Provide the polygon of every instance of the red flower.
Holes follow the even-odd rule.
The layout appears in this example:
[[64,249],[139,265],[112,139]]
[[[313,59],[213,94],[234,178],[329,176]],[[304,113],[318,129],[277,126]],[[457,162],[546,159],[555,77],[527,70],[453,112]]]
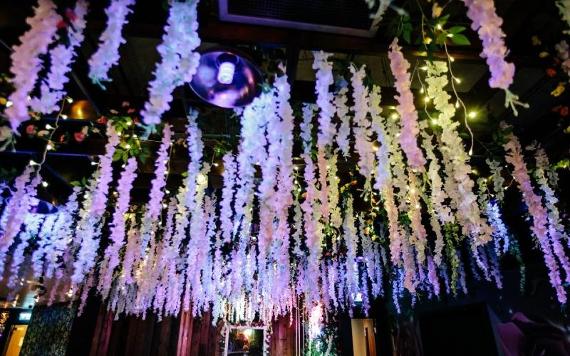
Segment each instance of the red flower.
[[549,68],[546,70],[546,74],[550,77],[552,77],[556,76],[557,73],[555,69],[551,68]]
[[559,113],[560,111],[560,115],[564,117],[568,116],[569,112],[569,110],[568,106],[563,106],[562,108],[561,106]]
[[57,24],[57,29],[63,29],[67,27],[67,25],[66,21],[62,19],[63,20],[60,20]]
[[27,135],[33,136],[34,135],[37,133],[37,128],[33,125],[31,124],[27,126],[25,130]]
[[83,132],[82,131],[74,133],[74,137],[75,141],[79,143],[83,141],[84,141],[85,137],[86,139],[86,134]]
[[98,118],[96,122],[100,124],[104,124],[103,125],[107,124],[108,119],[104,116],[102,116]]

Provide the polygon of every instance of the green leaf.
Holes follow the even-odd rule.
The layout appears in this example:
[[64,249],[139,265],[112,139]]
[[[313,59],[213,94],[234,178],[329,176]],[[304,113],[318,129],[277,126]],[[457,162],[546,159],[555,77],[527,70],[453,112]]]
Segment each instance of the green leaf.
[[457,45],[470,45],[470,41],[469,40],[465,35],[461,34],[456,34],[451,37],[452,42]]
[[466,27],[462,26],[454,26],[447,29],[447,33],[458,34],[466,30]]

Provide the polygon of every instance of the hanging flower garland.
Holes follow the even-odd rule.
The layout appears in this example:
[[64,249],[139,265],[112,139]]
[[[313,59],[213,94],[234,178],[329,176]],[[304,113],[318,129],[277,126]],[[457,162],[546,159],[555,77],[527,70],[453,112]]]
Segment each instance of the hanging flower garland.
[[67,37],[68,44],[60,44],[50,50],[50,70],[45,80],[43,80],[40,86],[40,96],[36,98],[32,98],[29,102],[32,109],[37,112],[48,114],[58,110],[58,103],[62,100],[65,95],[64,86],[69,80],[68,76],[76,56],[76,52],[83,41],[86,24],[86,17],[88,10],[88,3],[84,0],[78,0],[72,13],[69,17],[70,24],[67,33]]
[[113,214],[110,231],[110,243],[105,252],[100,274],[99,284],[98,288],[103,298],[107,297],[111,285],[113,273],[119,264],[119,253],[124,243],[126,225],[125,216],[129,207],[131,190],[136,177],[137,161],[135,157],[130,157],[117,184],[117,190],[118,194],[115,211]]
[[[17,177],[14,183],[14,192],[4,211],[4,215],[2,221],[2,235],[0,239],[0,275],[4,273],[6,254],[8,250],[13,243],[15,238],[20,231],[21,227],[25,220],[26,215],[31,207],[36,195],[37,187],[41,183],[41,178],[37,171],[35,166],[29,165],[25,169],[21,175]],[[15,264],[19,264],[23,261],[15,261]]]
[[402,54],[397,38],[392,42],[388,55],[392,72],[395,78],[395,86],[399,94],[397,97],[399,103],[397,109],[402,121],[402,127],[399,139],[402,149],[406,155],[409,165],[413,168],[423,172],[425,163],[425,159],[417,143],[417,135],[419,134],[418,121],[418,115],[414,105],[413,95],[410,89],[411,84],[410,77],[408,70],[410,66]]
[[444,165],[447,177],[445,184],[445,190],[452,200],[456,210],[456,216],[461,224],[465,235],[471,236],[475,245],[482,245],[491,240],[491,234],[492,230],[481,215],[481,211],[476,203],[477,199],[473,192],[474,182],[469,176],[472,170],[469,164],[469,156],[466,152],[461,139],[457,131],[458,123],[451,120],[455,113],[455,107],[449,102],[450,97],[444,89],[448,82],[447,75],[447,65],[443,62],[427,63],[426,79],[428,96],[433,99],[435,108],[439,113],[436,123],[441,127],[442,133],[440,137],[442,145],[440,150],[444,159]]
[[321,211],[318,192],[316,188],[315,167],[314,163],[311,157],[311,136],[312,126],[311,122],[315,108],[307,105],[303,110],[303,121],[301,125],[301,137],[304,143],[304,148],[302,156],[305,164],[304,175],[304,179],[307,185],[307,189],[305,199],[301,205],[303,212],[306,243],[309,251],[309,255],[307,259],[307,274],[306,278],[302,279],[301,289],[305,294],[309,304],[318,301],[318,282],[319,270],[318,263],[321,256],[321,250],[322,228],[320,220],[321,216]]
[[148,125],[159,124],[163,113],[167,111],[172,100],[172,94],[175,88],[185,83],[189,83],[196,72],[200,56],[195,50],[200,44],[200,39],[198,35],[197,9],[198,0],[191,0],[180,2],[175,1],[170,3],[169,16],[162,42],[157,48],[161,56],[161,60],[157,65],[154,72],[155,79],[149,85],[149,99],[141,113],[144,123]]
[[546,209],[542,204],[542,199],[534,192],[530,178],[522,155],[522,151],[519,141],[513,134],[509,134],[507,138],[507,142],[504,147],[506,153],[505,160],[513,166],[513,176],[518,185],[528,209],[533,223],[532,229],[533,233],[537,238],[544,256],[545,261],[549,272],[550,283],[556,291],[559,302],[563,304],[567,301],[567,294],[562,284],[558,264],[554,256],[551,238],[548,233],[548,214]]
[[336,108],[336,116],[340,119],[341,123],[337,132],[335,141],[340,150],[344,156],[344,157],[348,157],[350,154],[350,143],[349,139],[351,131],[351,127],[350,116],[348,115],[349,109],[347,105],[347,96],[348,88],[344,87],[335,95],[334,104]]
[[98,240],[100,236],[103,222],[103,215],[106,211],[109,188],[113,175],[113,171],[112,162],[115,151],[120,139],[117,133],[111,124],[107,124],[107,133],[108,141],[105,147],[105,154],[100,159],[99,167],[92,178],[90,188],[84,198],[83,207],[75,234],[76,241],[79,251],[73,265],[74,270],[71,279],[76,286],[85,281],[85,275],[90,273],[96,261],[96,256],[99,245]]
[[545,151],[542,147],[536,148],[534,157],[536,162],[536,169],[534,173],[545,200],[545,205],[548,211],[549,217],[549,232],[557,241],[564,240],[568,240],[568,237],[564,227],[560,219],[560,212],[557,206],[559,201],[555,194],[553,187],[556,185],[557,178],[556,173],[550,171],[550,163]]
[[313,68],[316,72],[316,80],[315,89],[317,96],[317,105],[319,109],[318,120],[317,151],[318,181],[320,185],[319,195],[321,215],[325,222],[329,220],[330,210],[328,202],[327,166],[329,166],[328,158],[336,131],[336,127],[332,124],[332,119],[335,110],[333,104],[332,94],[328,88],[334,83],[332,71],[332,63],[328,62],[331,54],[322,52],[313,52],[314,57]]
[[4,111],[9,120],[11,126],[14,131],[19,127],[20,123],[29,119],[28,108],[29,103],[27,99],[34,88],[39,73],[42,68],[42,63],[40,56],[47,53],[49,45],[57,39],[57,24],[61,21],[61,17],[56,12],[56,6],[52,0],[38,0],[38,4],[34,11],[34,15],[26,20],[26,21],[31,28],[19,38],[21,44],[14,47],[11,56],[12,65],[10,71],[13,75],[12,83],[15,90],[7,99],[13,104]]
[[127,17],[132,12],[132,8],[135,4],[135,0],[110,0],[110,4],[105,11],[107,18],[107,24],[99,40],[99,47],[89,60],[89,76],[96,85],[106,81],[110,81],[109,74],[110,69],[119,62],[119,47],[126,42],[122,37],[122,32],[123,28],[128,22]]
[[287,289],[290,279],[289,256],[289,245],[290,229],[288,221],[289,215],[289,210],[293,203],[293,197],[292,192],[294,188],[293,173],[293,140],[294,120],[293,111],[290,104],[290,87],[286,74],[276,78],[274,85],[276,89],[276,112],[281,120],[279,130],[281,132],[279,154],[279,172],[277,178],[277,189],[275,198],[277,225],[274,238],[273,258],[276,262],[278,267],[274,273],[275,277],[274,283],[275,287],[273,293],[275,302],[281,304],[289,297],[289,293]]
[[232,153],[229,152],[224,155],[223,160],[224,171],[223,172],[223,184],[221,205],[220,212],[221,230],[224,243],[229,243],[231,240],[233,228],[232,220],[233,212],[231,205],[234,197],[234,193],[236,176],[236,164],[235,159]]
[[424,129],[422,132],[422,145],[429,161],[429,165],[427,173],[430,181],[430,189],[429,210],[431,227],[436,237],[434,252],[434,261],[437,266],[441,265],[444,243],[444,239],[441,226],[454,221],[454,216],[449,206],[444,202],[449,198],[443,188],[443,183],[439,173],[441,169],[437,156],[435,154],[431,136]]
[[483,45],[483,50],[480,56],[486,59],[491,75],[489,82],[490,88],[495,88],[504,89],[506,96],[505,103],[505,107],[510,107],[513,111],[514,115],[518,116],[517,105],[528,109],[528,104],[523,103],[518,100],[518,96],[512,93],[509,89],[513,81],[515,72],[515,66],[505,60],[508,50],[504,42],[505,35],[501,28],[503,20],[497,15],[493,0],[463,0],[468,9],[467,16],[471,19],[472,23],[471,28],[478,33]]
[[353,97],[354,105],[352,109],[354,113],[354,125],[355,149],[359,156],[358,165],[360,173],[366,178],[367,182],[364,189],[366,190],[371,181],[374,165],[374,150],[371,139],[371,124],[368,118],[369,106],[369,102],[368,91],[363,82],[366,73],[364,65],[358,70],[353,66],[350,67],[352,75],[351,82],[353,90]]

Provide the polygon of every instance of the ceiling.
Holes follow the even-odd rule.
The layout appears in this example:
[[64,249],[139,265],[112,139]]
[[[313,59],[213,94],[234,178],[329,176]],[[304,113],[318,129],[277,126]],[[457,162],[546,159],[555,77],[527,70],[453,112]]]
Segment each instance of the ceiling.
[[[468,106],[476,109],[482,114],[471,123],[476,133],[475,159],[483,154],[485,142],[489,140],[498,121],[503,119],[514,123],[524,142],[536,138],[544,144],[554,157],[568,156],[568,143],[550,110],[556,103],[568,101],[568,96],[554,98],[549,94],[557,82],[545,75],[545,69],[530,41],[531,36],[538,34],[545,42],[554,44],[562,32],[561,24],[552,21],[553,16],[558,16],[553,3],[530,0],[496,1],[499,15],[504,18],[503,28],[507,35],[507,44],[510,49],[509,59],[516,64],[518,70],[512,90],[533,105],[515,118],[503,107],[504,93],[488,88],[488,73],[486,64],[480,57],[480,43],[473,31],[467,31],[473,45],[465,47],[451,47],[450,51],[455,60],[453,70],[462,80],[457,89]],[[287,63],[287,70],[292,82],[292,98],[296,101],[314,101],[314,74],[312,68],[312,50],[322,49],[334,53],[334,58],[342,62],[366,65],[373,82],[382,86],[385,105],[393,105],[395,92],[386,53],[391,39],[389,24],[397,18],[397,14],[390,8],[373,38],[295,29],[267,25],[263,26],[219,20],[218,1],[205,0],[200,3],[200,34],[204,47],[223,45],[239,47],[249,53],[262,68],[268,58],[278,58]],[[69,84],[70,95],[75,98],[87,98],[102,114],[126,100],[140,108],[146,99],[148,82],[152,79],[152,72],[159,57],[156,50],[167,15],[165,2],[138,0],[130,22],[125,29],[126,44],[121,47],[121,62],[112,72],[113,82],[104,90],[90,83],[87,77],[87,60],[93,52],[105,23],[104,8],[107,1],[92,1],[93,9],[89,15],[86,39],[74,68],[75,79]],[[196,106],[209,114],[200,120],[206,137],[213,140],[219,135],[235,138],[239,133],[239,125],[228,110],[215,109],[199,101],[188,88],[178,88],[171,110],[165,116],[165,120],[181,120],[188,106]],[[25,29],[25,18],[30,14],[34,0],[0,2],[0,38],[8,47],[14,44]],[[342,9],[343,1],[333,0],[334,6],[328,1],[313,2],[307,14],[291,11],[286,16],[300,16],[299,21],[315,21],[336,9]],[[360,21],[370,21],[360,9],[334,15],[347,18],[342,25],[357,27]],[[69,168],[69,158],[63,158],[59,165],[53,157],[55,170],[65,181],[69,181],[74,173]],[[404,46],[405,52],[413,67],[419,65],[424,59],[414,46]],[[9,65],[9,50],[0,47],[0,72],[7,72]],[[449,3],[449,10],[455,14],[465,14],[462,1],[455,0]],[[414,1],[395,1],[394,5],[409,9],[414,20]],[[249,0],[251,6],[267,7],[273,1]],[[460,15],[453,18],[455,24],[469,26],[468,20]],[[185,157],[183,153],[178,164],[181,173],[185,168]],[[290,4],[299,4],[309,2],[298,0],[286,0]],[[98,147],[87,154],[97,154]],[[442,53],[435,53],[436,57],[444,58]],[[413,87],[419,88],[416,78]],[[177,126],[183,131],[183,122]],[[89,171],[88,161],[84,168]]]

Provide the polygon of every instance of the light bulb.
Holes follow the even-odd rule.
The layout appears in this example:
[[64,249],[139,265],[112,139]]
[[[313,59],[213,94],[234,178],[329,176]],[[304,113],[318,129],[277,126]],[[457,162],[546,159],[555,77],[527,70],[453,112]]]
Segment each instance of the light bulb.
[[217,79],[219,83],[224,84],[230,84],[233,82],[235,71],[235,64],[231,62],[224,62],[220,64],[217,75]]

